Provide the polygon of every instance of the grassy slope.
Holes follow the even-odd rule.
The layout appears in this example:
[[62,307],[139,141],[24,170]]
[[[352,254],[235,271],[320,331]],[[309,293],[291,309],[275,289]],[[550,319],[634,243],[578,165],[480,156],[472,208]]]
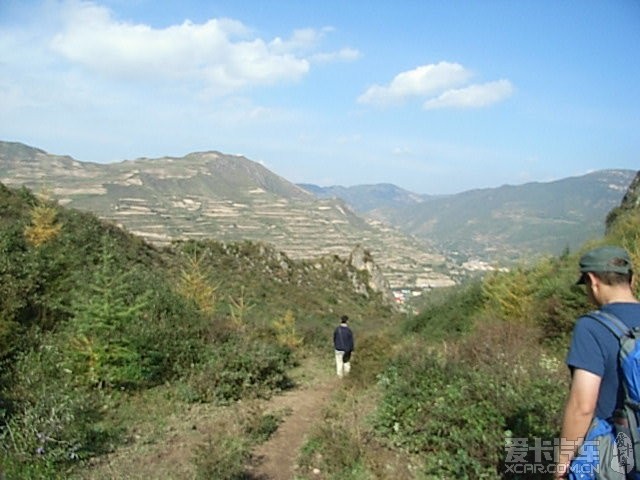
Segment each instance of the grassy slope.
[[[0,325],[1,355],[6,367],[0,380],[3,444],[1,470],[28,478],[68,477],[70,467],[78,473],[106,452],[117,450],[143,434],[152,443],[167,433],[162,427],[169,411],[200,409],[204,416],[237,398],[266,397],[292,383],[291,369],[302,357],[323,359],[330,349],[331,333],[339,314],[349,313],[355,327],[375,331],[395,316],[378,295],[370,291],[367,297],[355,291],[354,283],[362,278],[337,257],[297,263],[265,245],[250,243],[189,242],[160,251],[94,216],[52,206],[61,232],[38,248],[28,243],[23,235],[26,227],[32,223],[33,207],[42,203],[27,191],[17,192],[0,187],[0,239],[7,261],[0,266],[2,294]],[[213,288],[213,309],[205,312],[180,287],[195,258],[204,282]],[[274,320],[282,319],[289,312],[294,316],[296,332],[277,332],[273,326]],[[227,455],[236,447],[248,448],[241,432],[226,439],[229,449],[217,453]],[[303,337],[304,345],[295,349],[280,345],[280,340]],[[262,421],[263,416],[243,411],[248,424]],[[36,433],[46,435],[41,453]],[[95,302],[102,302],[109,313],[97,309]],[[194,407],[195,400],[212,406]],[[124,306],[140,305],[136,312]],[[50,416],[57,410],[63,417]]]

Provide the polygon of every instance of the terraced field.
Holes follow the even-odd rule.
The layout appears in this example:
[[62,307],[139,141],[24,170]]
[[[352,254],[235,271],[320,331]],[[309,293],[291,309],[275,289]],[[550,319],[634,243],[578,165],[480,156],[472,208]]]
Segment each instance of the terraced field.
[[0,181],[9,186],[26,186],[37,192],[44,191],[60,203],[73,208],[91,211],[158,245],[169,244],[172,240],[213,238],[224,241],[251,240],[269,243],[295,259],[331,255],[346,257],[359,245],[370,253],[391,287],[395,289],[419,289],[454,284],[454,278],[448,272],[454,268],[424,240],[419,241],[377,221],[367,221],[353,213],[342,201],[335,199],[319,199],[254,162],[243,157],[226,155],[216,152],[197,153],[178,158],[142,159],[102,165],[79,162],[69,157],[61,157],[18,144],[11,144],[16,145],[10,153],[0,153]]

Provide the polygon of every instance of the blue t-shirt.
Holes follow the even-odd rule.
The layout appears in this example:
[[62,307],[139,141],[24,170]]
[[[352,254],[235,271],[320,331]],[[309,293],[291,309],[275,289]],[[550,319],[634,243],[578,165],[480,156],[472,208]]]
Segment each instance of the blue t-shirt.
[[[566,362],[571,369],[579,368],[595,374],[602,378],[595,415],[600,418],[610,418],[613,414],[622,397],[622,388],[619,382],[618,363],[619,342],[612,332],[596,320],[590,317],[584,316],[578,319],[574,328],[572,339]],[[601,307],[600,310],[613,314],[629,327],[631,328],[640,326],[640,303],[611,303]]]

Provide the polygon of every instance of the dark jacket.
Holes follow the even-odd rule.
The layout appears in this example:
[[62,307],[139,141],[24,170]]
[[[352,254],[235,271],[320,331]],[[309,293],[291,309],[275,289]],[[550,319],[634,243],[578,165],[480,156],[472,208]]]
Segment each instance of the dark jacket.
[[335,350],[339,351],[350,352],[354,350],[354,341],[353,334],[349,327],[344,324],[342,324],[335,328],[334,335],[334,344]]

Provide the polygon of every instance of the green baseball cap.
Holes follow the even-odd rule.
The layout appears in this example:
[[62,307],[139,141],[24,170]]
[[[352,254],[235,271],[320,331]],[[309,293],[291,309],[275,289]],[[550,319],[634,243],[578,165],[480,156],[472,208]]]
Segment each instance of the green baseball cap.
[[628,253],[622,248],[614,246],[602,246],[594,249],[584,254],[579,261],[581,276],[576,284],[584,284],[586,279],[585,273],[590,272],[600,273],[609,272],[624,274],[630,274],[632,271],[632,264]]

